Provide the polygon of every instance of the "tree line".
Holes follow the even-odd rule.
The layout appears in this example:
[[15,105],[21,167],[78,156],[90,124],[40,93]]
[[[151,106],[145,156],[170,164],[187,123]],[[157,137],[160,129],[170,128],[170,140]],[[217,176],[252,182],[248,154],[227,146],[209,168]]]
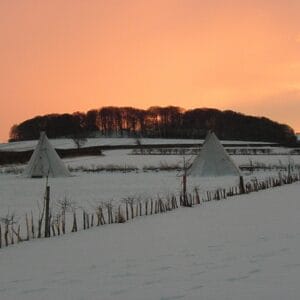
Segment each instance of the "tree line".
[[110,106],[97,109],[90,110],[85,113],[81,112],[76,112],[72,114],[50,114],[42,116],[37,116],[18,124],[13,125],[10,131],[10,141],[15,141],[37,139],[41,130],[46,131],[49,138],[70,137],[77,135],[110,137],[114,136],[125,137],[178,138],[204,138],[208,130],[213,130],[220,139],[235,140],[243,140],[277,142],[286,144],[295,143],[295,134],[292,128],[287,125],[278,123],[267,118],[250,116],[228,110],[222,111],[217,109],[205,108],[199,108],[187,110],[175,106],[161,107],[156,106],[145,109],[140,109],[132,107],[114,107]]

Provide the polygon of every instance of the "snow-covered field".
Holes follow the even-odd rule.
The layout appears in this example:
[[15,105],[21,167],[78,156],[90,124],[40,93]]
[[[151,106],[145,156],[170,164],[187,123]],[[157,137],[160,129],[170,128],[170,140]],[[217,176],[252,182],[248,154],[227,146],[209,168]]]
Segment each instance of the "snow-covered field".
[[[57,178],[49,179],[49,184],[51,188],[51,201],[54,203],[67,197],[69,199],[76,202],[77,206],[84,207],[88,210],[93,210],[94,206],[102,201],[107,201],[111,200],[118,201],[125,197],[131,196],[146,198],[151,196],[155,198],[157,194],[166,195],[172,192],[176,193],[180,187],[180,178],[173,174],[166,172],[158,174],[152,172],[144,174],[135,173],[129,174],[117,173],[109,174],[111,173],[92,174],[78,173],[74,176],[69,178]],[[37,209],[37,202],[43,198],[45,190],[46,179],[39,179],[17,178],[13,175],[0,175],[0,197],[1,201],[0,214],[4,215],[7,211],[14,212],[20,216],[33,210]]]
[[294,300],[299,299],[300,289],[299,283],[300,271],[299,257],[300,245],[300,203],[299,198],[300,186],[299,183],[270,190],[232,198],[218,202],[214,201],[191,208],[183,208],[166,214],[138,218],[131,222],[106,226],[57,238],[36,240],[0,250],[0,283],[1,299],[11,300],[70,299],[138,300],[143,299],[206,299],[251,300],[255,299],[274,300],[285,299]]
[[[161,172],[143,172],[143,168],[151,166],[158,168],[163,165],[182,165],[183,157],[179,155],[130,155],[131,150],[114,150],[112,151],[105,151],[104,156],[86,157],[67,159],[63,160],[67,166],[74,168],[83,167],[92,169],[98,166],[104,166],[115,165],[126,168],[132,166],[137,167],[138,171],[129,173],[117,172],[113,173],[107,172],[94,173],[78,172],[73,172],[74,177],[68,178],[50,178],[49,182],[51,189],[51,196],[52,204],[66,197],[75,202],[80,207],[84,207],[88,210],[93,210],[96,204],[102,201],[119,201],[126,197],[131,196],[138,198],[146,199],[151,197],[164,196],[171,194],[179,194],[181,187],[181,173],[177,171]],[[25,214],[38,209],[37,202],[43,198],[46,184],[45,179],[33,179],[23,178],[19,175],[1,174],[8,167],[1,167],[0,171],[0,216],[5,215],[8,211],[21,217]],[[287,165],[291,158],[283,155],[257,155],[253,156],[237,155],[232,157],[238,165],[249,164],[250,159],[256,163],[263,163],[269,165]],[[188,178],[188,187],[191,191],[195,186],[204,191],[211,188],[206,181],[195,178]],[[223,181],[218,181],[209,182],[213,189],[228,185],[232,186],[238,184],[236,179],[229,180],[228,184]],[[269,173],[254,174],[249,174],[249,180],[253,177],[269,176]],[[295,164],[300,164],[300,156],[293,156],[292,158]],[[23,168],[21,165],[16,168]]]
[[[300,248],[300,183],[219,201],[206,202],[192,208],[182,208],[165,214],[140,217],[126,223],[99,227],[55,238],[31,241],[0,249],[0,299],[101,299],[105,300],[176,299],[299,299],[300,289],[298,282],[300,274],[299,254]],[[133,172],[109,172],[91,173],[76,171],[71,178],[50,178],[52,210],[55,210],[55,203],[66,197],[88,211],[94,211],[95,206],[104,201],[118,202],[127,197],[146,199],[181,193],[181,179],[179,171],[143,171],[144,167],[151,166],[158,169],[163,165],[182,165],[183,157],[179,155],[131,155],[131,150],[104,151],[104,156],[96,156],[64,159],[65,165],[75,169],[114,165],[125,169],[132,166],[138,169]],[[38,213],[38,202],[43,199],[46,179],[30,179],[7,173],[7,168],[24,168],[20,166],[0,167],[0,218],[9,213],[16,213],[16,219],[24,224],[24,214],[33,211],[35,219]],[[284,166],[290,164],[300,165],[300,155],[233,155],[233,159],[238,165],[257,164]],[[229,178],[220,180],[189,178],[188,189],[199,188],[200,193],[210,189],[237,185],[237,178]],[[274,171],[248,174],[244,177],[246,182],[255,177],[261,178],[278,173]]]
[[[181,187],[181,183],[180,172],[176,171],[162,172],[143,172],[143,168],[151,166],[157,168],[163,165],[182,165],[183,157],[179,155],[130,155],[131,150],[115,150],[104,152],[105,156],[83,157],[63,160],[67,166],[74,168],[83,167],[92,169],[98,166],[104,166],[115,165],[125,169],[131,166],[138,168],[136,172],[125,173],[121,172],[112,173],[108,172],[93,173],[77,172],[73,172],[74,177],[68,178],[50,178],[49,181],[51,188],[51,198],[53,203],[66,197],[87,209],[92,209],[98,202],[111,200],[119,201],[128,196],[139,197],[145,199],[150,197],[163,196],[170,194],[179,194]],[[45,187],[45,179],[33,179],[23,178],[19,175],[15,175],[1,174],[8,167],[2,167],[0,169],[0,217],[8,212],[15,212],[18,217],[37,209],[37,202],[43,198]],[[285,155],[258,155],[252,156],[240,155],[232,156],[238,165],[249,164],[250,160],[254,163],[263,163],[267,165],[287,165],[292,158]],[[190,191],[195,187],[205,190],[207,187],[207,182],[196,178],[189,178],[188,183]],[[300,156],[293,156],[292,159],[295,164],[300,164]],[[226,184],[222,181],[217,181],[213,183],[215,188]],[[260,174],[255,173],[249,176],[269,176],[266,173]],[[232,180],[229,184],[236,185],[236,180]],[[193,157],[186,157],[186,159],[193,159]],[[23,168],[21,165],[16,168]]]
[[[132,145],[136,145],[136,138],[89,138],[84,146],[84,147],[101,146],[109,146]],[[203,140],[199,139],[169,139],[147,138],[138,139],[142,145],[147,145],[151,144],[156,145],[179,144],[193,144],[198,145],[203,143]],[[32,140],[30,141],[26,141],[7,143],[0,143],[0,150],[5,151],[21,151],[30,150],[34,149],[37,143],[37,140]],[[75,148],[74,142],[70,139],[51,139],[50,141],[52,145],[56,148],[63,149]],[[268,143],[259,142],[243,141],[222,141],[223,144],[259,144],[263,145]]]

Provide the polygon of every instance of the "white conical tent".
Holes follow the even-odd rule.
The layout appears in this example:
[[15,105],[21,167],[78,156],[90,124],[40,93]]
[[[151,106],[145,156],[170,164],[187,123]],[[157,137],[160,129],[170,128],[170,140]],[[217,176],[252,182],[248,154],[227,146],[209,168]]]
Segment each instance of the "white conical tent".
[[224,148],[216,136],[213,132],[209,132],[203,144],[200,154],[196,157],[191,166],[187,174],[193,176],[206,177],[232,176],[240,176],[242,175],[239,169],[229,156]]
[[45,132],[41,132],[39,141],[30,159],[28,164],[23,173],[24,178],[25,177],[37,178],[44,177],[67,177],[72,176],[58,155],[46,136]]

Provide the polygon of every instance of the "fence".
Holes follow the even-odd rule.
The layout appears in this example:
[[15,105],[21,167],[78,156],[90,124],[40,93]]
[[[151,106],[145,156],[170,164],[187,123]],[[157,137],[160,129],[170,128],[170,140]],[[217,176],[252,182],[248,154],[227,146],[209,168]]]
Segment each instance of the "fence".
[[[94,208],[94,212],[88,213],[85,209],[76,207],[72,202],[67,199],[62,200],[58,202],[59,212],[54,215],[49,208],[50,194],[50,187],[46,188],[45,198],[38,217],[34,217],[33,212],[25,215],[25,220],[22,224],[17,222],[14,215],[8,214],[0,219],[0,248],[26,241],[38,238],[58,236],[91,228],[97,226],[102,226],[114,223],[124,223],[138,217],[165,213],[177,209],[181,206],[186,207],[192,207],[201,203],[215,200],[219,201],[228,197],[244,194],[292,183],[300,180],[300,171],[293,173],[289,172],[286,174],[278,173],[278,176],[274,176],[263,180],[254,179],[242,186],[237,186],[209,191],[210,190],[200,193],[198,188],[188,193],[176,195],[175,194],[164,197],[158,197],[155,199],[143,199],[131,197],[124,198],[121,202],[116,205],[111,202],[103,202]],[[81,226],[79,229],[79,222],[80,221]]]

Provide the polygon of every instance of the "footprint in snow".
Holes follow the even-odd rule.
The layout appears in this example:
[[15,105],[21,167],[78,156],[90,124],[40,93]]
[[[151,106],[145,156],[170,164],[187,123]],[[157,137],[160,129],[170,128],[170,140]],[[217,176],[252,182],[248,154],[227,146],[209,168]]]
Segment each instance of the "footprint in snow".
[[246,275],[236,277],[232,277],[225,280],[227,281],[232,282],[238,281],[249,278],[251,276],[248,274]]
[[201,275],[207,272],[204,270],[190,274],[193,276],[196,276]]
[[184,295],[176,295],[178,296],[163,297],[160,298],[160,300],[171,300],[182,299],[186,296]]
[[204,286],[202,285],[196,285],[198,286],[194,286],[189,289],[190,290],[197,290],[202,288]]
[[11,282],[14,283],[21,283],[25,282],[32,281],[32,279],[18,279]]
[[284,265],[284,267],[290,270],[291,269],[299,268],[300,266],[300,264],[299,263],[296,263],[292,264],[288,264]]
[[249,274],[253,274],[261,272],[261,270],[259,269],[254,269],[250,271],[249,270]]
[[256,274],[262,271],[259,269],[252,269],[254,270],[250,270],[247,274],[235,277],[228,278],[226,281],[233,282],[238,281],[249,278],[251,275]]
[[136,275],[134,273],[126,272],[124,273],[114,274],[113,273],[112,278],[117,279],[117,278],[132,277]]
[[128,290],[126,289],[119,289],[121,290],[116,290],[112,292],[111,291],[111,295],[120,295],[126,292]]
[[170,266],[162,266],[164,267],[157,268],[156,271],[166,271],[172,269],[172,267]]
[[40,292],[45,291],[48,289],[46,288],[38,288],[36,289],[29,289],[21,291],[21,294],[28,294]]

